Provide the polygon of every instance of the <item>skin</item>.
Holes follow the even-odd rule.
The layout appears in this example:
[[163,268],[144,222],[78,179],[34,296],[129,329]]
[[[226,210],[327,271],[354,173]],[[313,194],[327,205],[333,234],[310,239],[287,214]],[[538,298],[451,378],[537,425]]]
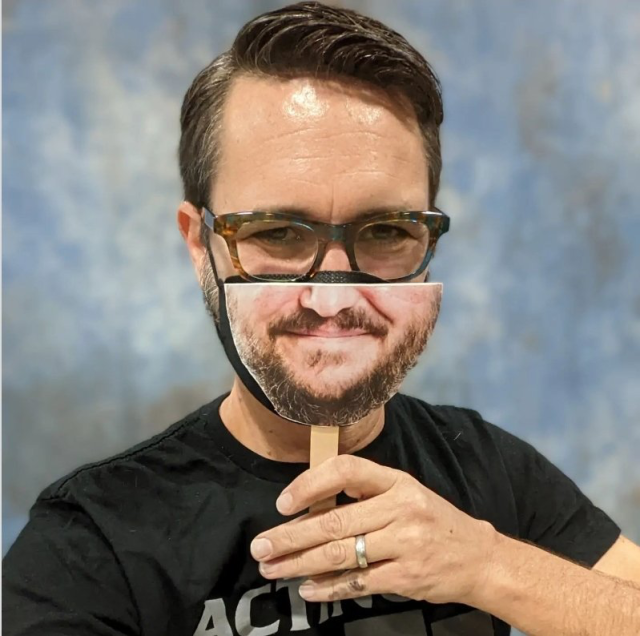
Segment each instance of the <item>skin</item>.
[[[385,425],[381,407],[342,431],[339,456],[303,473],[284,490],[276,505],[282,515],[298,515],[312,504],[344,491],[359,502],[322,512],[305,514],[257,536],[250,548],[264,578],[311,577],[299,592],[306,600],[318,602],[386,592],[438,603],[458,602],[482,609],[531,634],[590,635],[640,633],[640,591],[633,583],[640,584],[640,548],[622,536],[591,571],[499,533],[488,523],[468,516],[405,473],[349,455],[372,441]],[[425,158],[416,121],[398,101],[361,86],[306,79],[282,81],[244,77],[236,81],[226,106],[222,144],[222,164],[212,189],[212,205],[217,213],[285,206],[304,208],[312,218],[333,223],[347,222],[368,209],[386,206],[427,209],[428,183]],[[282,461],[309,461],[309,430],[267,412],[237,381],[220,411],[224,424],[239,441],[258,454]],[[206,252],[200,241],[200,214],[189,203],[181,204],[177,219],[200,281],[206,269]],[[318,290],[285,302],[300,303],[329,318],[340,310],[328,293]],[[358,295],[349,302],[362,305],[371,317],[402,320],[392,307],[384,307],[373,300]],[[234,273],[222,240],[214,236],[212,244],[221,278]],[[341,246],[332,245],[322,266],[327,270],[350,269]],[[365,534],[369,568],[356,568],[354,536]],[[298,352],[281,345],[295,366]]]

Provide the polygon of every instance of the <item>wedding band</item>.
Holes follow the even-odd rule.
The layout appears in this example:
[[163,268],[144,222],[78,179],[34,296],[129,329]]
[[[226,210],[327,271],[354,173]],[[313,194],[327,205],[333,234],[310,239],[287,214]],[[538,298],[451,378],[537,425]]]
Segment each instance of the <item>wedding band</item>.
[[367,568],[368,564],[366,556],[366,552],[365,535],[360,534],[355,537],[355,547],[356,557],[357,563],[359,568]]

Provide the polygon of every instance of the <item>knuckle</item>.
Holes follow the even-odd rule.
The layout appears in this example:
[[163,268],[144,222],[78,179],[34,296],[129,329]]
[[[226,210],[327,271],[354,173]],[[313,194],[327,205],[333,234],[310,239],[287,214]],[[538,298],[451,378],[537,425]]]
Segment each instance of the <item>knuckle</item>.
[[345,545],[341,542],[337,541],[333,541],[324,545],[324,558],[333,566],[342,566],[346,561],[347,557]]
[[411,550],[416,550],[422,547],[425,539],[425,534],[424,530],[416,526],[411,525],[406,527],[403,533],[403,544]]
[[291,572],[300,572],[304,571],[305,565],[305,560],[302,554],[298,553],[298,554],[292,556],[288,561],[288,567],[287,569]]
[[413,482],[413,477],[408,473],[402,470],[396,469],[391,469],[395,477],[395,485],[405,487],[409,485]]
[[411,513],[417,516],[421,517],[430,516],[431,512],[431,508],[428,501],[426,497],[419,496],[419,493],[412,492],[408,499],[408,507]]
[[411,588],[407,584],[405,576],[406,564],[394,560],[388,562],[385,566],[385,571],[384,576],[376,577],[369,587],[370,590],[372,586],[376,588],[376,592],[392,597],[397,597],[398,599],[410,597],[407,593]]
[[281,527],[280,535],[278,538],[277,545],[274,545],[275,549],[280,553],[287,553],[296,546],[296,537],[295,533],[292,528],[285,525]]
[[340,455],[337,459],[335,469],[343,480],[344,481],[349,480],[357,469],[357,459],[350,455]]
[[343,538],[344,524],[341,516],[336,509],[332,509],[323,515],[320,519],[321,529],[325,535],[332,539],[338,539]]

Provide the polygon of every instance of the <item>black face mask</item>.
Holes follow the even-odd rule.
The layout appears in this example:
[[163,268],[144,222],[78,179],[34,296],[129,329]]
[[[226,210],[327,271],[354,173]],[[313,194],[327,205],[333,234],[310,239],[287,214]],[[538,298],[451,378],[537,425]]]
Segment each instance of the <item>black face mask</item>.
[[[225,290],[225,283],[251,283],[238,275],[229,277],[223,282],[218,276],[211,250],[207,248],[209,259],[219,292],[219,320],[215,321],[215,326],[225,352],[234,370],[243,384],[260,403],[272,412],[282,417],[276,410],[261,388],[240,358],[232,334],[227,309],[227,302]],[[385,280],[376,277],[362,272],[342,271],[320,271],[313,277],[312,284],[386,284]],[[274,276],[277,281],[282,279]]]

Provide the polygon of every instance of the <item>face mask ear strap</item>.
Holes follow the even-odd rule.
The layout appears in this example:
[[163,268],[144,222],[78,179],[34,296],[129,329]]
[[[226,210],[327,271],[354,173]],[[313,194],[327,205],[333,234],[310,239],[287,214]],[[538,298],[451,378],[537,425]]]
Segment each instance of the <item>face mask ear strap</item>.
[[[204,245],[212,270],[216,284],[220,288],[223,283],[219,278],[214,258],[211,247],[210,234],[206,232],[207,237]],[[207,227],[209,231],[213,232],[214,222],[214,217],[206,205],[202,206],[203,215],[201,218],[201,222]]]
[[275,409],[241,359],[236,348],[228,316],[227,307],[226,283],[242,283],[246,281],[239,276],[232,276],[223,282],[218,276],[213,255],[209,245],[207,247],[208,256],[215,277],[219,293],[218,300],[219,306],[218,319],[214,321],[216,329],[226,355],[238,377],[251,394],[269,411],[276,413]]

